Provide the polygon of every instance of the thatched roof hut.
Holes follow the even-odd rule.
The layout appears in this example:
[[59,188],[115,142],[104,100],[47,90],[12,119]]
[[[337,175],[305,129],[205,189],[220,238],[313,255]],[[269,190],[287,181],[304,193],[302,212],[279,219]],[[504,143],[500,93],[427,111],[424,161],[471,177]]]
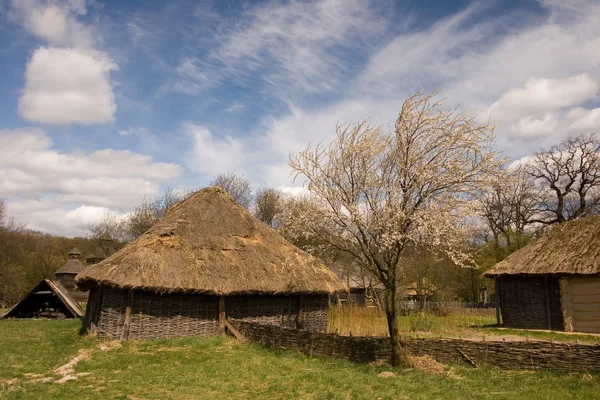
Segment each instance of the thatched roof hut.
[[78,318],[83,316],[84,312],[75,299],[71,297],[68,291],[62,286],[60,282],[44,279],[34,288],[20,301],[3,316],[3,318]]
[[[217,322],[219,297],[230,304],[228,315],[232,317],[261,319],[260,308],[272,323],[291,324],[287,319],[296,319],[297,312],[309,298],[318,300],[320,313],[326,312],[326,300],[329,294],[346,289],[337,276],[318,260],[289,243],[270,227],[260,222],[239,205],[222,188],[210,187],[199,191],[172,207],[164,218],[140,237],[113,255],[77,275],[77,285],[85,290],[92,289],[92,295],[102,287],[104,293],[101,297],[119,297],[129,304],[140,298],[156,304],[151,306],[138,305],[138,315],[156,312],[155,307],[165,308],[165,303],[196,302],[194,308],[202,308],[205,321]],[[98,324],[98,332],[105,336],[116,336],[116,331],[103,331],[102,320],[109,311],[98,304],[98,316],[89,315],[90,325]],[[150,334],[140,327],[140,331],[132,330],[137,337],[155,337],[161,334]],[[168,336],[195,334],[191,331],[176,331]],[[163,316],[166,320],[176,316],[183,317],[179,314]],[[322,330],[324,321],[314,321],[319,326]],[[305,309],[301,314],[308,316]],[[133,292],[133,300],[128,298]]]
[[496,290],[499,300],[504,326],[524,328],[536,328],[575,331],[596,332],[600,333],[600,216],[592,216],[557,225],[547,234],[532,241],[528,245],[512,254],[486,272],[486,276],[496,278]]
[[60,282],[73,298],[79,302],[83,302],[87,301],[88,293],[83,291],[78,290],[75,284],[75,277],[86,268],[80,261],[81,253],[77,248],[74,248],[69,252],[67,261],[55,272],[55,279]]

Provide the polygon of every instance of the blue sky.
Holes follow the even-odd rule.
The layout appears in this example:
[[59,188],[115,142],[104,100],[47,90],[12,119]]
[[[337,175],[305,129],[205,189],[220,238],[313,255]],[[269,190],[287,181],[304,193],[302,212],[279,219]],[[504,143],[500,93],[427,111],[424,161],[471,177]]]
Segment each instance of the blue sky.
[[439,90],[449,106],[461,105],[491,119],[497,126],[497,147],[516,160],[571,135],[596,131],[600,121],[600,23],[600,7],[595,0],[469,1],[464,0],[392,1],[345,0],[245,2],[241,1],[170,1],[0,0],[0,163],[0,196],[8,201],[10,213],[30,228],[65,235],[81,235],[87,226],[109,213],[124,214],[143,198],[157,196],[167,187],[189,189],[204,186],[218,173],[233,170],[243,173],[256,185],[265,184],[292,192],[302,183],[289,180],[288,155],[312,142],[331,139],[336,123],[352,123],[369,116],[374,123],[392,124],[404,98],[418,90]]

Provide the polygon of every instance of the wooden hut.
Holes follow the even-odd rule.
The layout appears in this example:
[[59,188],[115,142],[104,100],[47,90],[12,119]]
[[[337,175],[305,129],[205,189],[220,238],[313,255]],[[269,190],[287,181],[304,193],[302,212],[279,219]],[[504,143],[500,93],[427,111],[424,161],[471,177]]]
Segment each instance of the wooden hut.
[[84,312],[77,302],[72,298],[67,290],[58,282],[44,279],[33,289],[17,304],[2,317],[5,318],[76,318],[84,316]]
[[77,286],[91,291],[83,327],[101,337],[118,338],[161,338],[194,335],[210,335],[223,330],[226,317],[313,331],[324,331],[327,325],[328,295],[347,289],[337,276],[318,260],[289,243],[271,228],[257,220],[246,210],[237,204],[223,189],[213,187],[201,190],[171,208],[165,217],[140,237],[103,261],[86,269],[77,276]]
[[600,215],[567,222],[556,226],[546,235],[532,241],[528,245],[512,254],[484,274],[489,277],[494,277],[496,282],[496,293],[504,327],[560,330],[595,333],[600,333]]
[[55,279],[61,283],[62,285],[77,302],[86,302],[88,298],[88,293],[80,290],[76,287],[75,280],[76,276],[86,268],[81,262],[81,254],[76,247],[69,252],[67,261],[55,273]]

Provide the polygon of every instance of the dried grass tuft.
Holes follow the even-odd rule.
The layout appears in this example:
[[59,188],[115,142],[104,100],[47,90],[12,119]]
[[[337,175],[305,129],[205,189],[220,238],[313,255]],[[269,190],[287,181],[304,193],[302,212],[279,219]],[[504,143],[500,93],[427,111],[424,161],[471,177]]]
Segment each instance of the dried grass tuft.
[[429,355],[422,356],[412,356],[411,359],[414,368],[420,371],[428,373],[437,374],[442,374],[446,371],[444,365],[438,362]]

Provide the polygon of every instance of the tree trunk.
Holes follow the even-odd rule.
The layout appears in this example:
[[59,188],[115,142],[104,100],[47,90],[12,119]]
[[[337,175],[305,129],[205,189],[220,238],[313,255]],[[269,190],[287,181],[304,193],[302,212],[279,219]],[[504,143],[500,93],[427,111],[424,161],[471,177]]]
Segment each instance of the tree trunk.
[[398,367],[408,367],[412,366],[411,358],[406,346],[404,339],[399,330],[398,305],[396,298],[397,293],[395,285],[389,285],[393,287],[386,286],[386,314],[392,349],[392,365]]

